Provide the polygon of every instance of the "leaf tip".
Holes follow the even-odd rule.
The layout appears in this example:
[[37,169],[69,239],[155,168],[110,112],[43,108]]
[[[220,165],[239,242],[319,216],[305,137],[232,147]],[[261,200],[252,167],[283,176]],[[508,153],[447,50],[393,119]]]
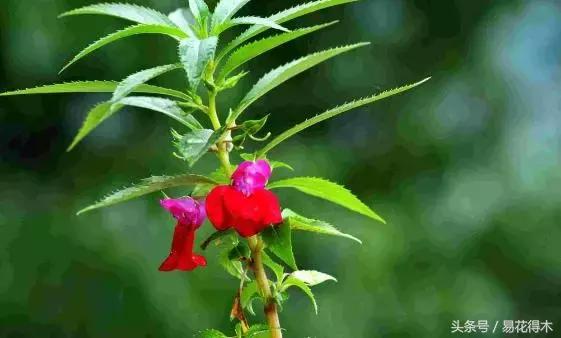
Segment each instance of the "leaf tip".
[[73,62],[68,62],[70,63],[65,64],[60,70],[58,73],[58,75],[61,75],[65,70],[69,68],[72,63]]
[[420,85],[426,82],[427,82],[432,79],[432,76],[428,76],[430,77],[427,77],[424,79],[418,82],[417,85]]
[[87,208],[82,209],[77,212],[76,211],[76,216],[80,216],[85,213],[89,211],[90,209],[89,207]]
[[61,19],[71,15],[71,11],[66,11],[68,12],[64,12],[58,15],[57,18],[57,19]]

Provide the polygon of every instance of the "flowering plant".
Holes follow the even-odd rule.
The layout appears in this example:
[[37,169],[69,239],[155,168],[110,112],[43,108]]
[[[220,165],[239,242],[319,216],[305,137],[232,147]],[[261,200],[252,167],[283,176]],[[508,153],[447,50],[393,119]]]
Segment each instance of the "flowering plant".
[[[195,233],[207,218],[217,231],[201,244],[201,251],[212,245],[221,250],[222,264],[226,271],[240,281],[235,293],[231,316],[238,321],[235,329],[236,337],[282,336],[279,312],[291,287],[299,288],[310,298],[317,313],[317,304],[310,287],[336,278],[314,270],[298,270],[292,249],[292,232],[305,231],[359,240],[325,222],[304,217],[289,209],[281,210],[281,202],[272,191],[283,188],[292,188],[309,195],[324,199],[381,222],[382,218],[345,188],[322,178],[297,177],[269,182],[274,170],[292,166],[268,158],[269,152],[288,138],[318,123],[359,107],[411,89],[426,80],[347,103],[317,115],[270,139],[270,132],[264,137],[257,136],[267,123],[267,115],[258,120],[244,120],[243,115],[254,102],[289,79],[331,58],[368,44],[360,43],[343,46],[307,55],[274,69],[263,76],[239,102],[228,109],[219,109],[216,98],[219,94],[237,85],[248,73],[239,69],[250,61],[279,46],[332,25],[336,22],[290,30],[282,24],[315,11],[356,1],[352,0],[319,0],[299,5],[268,17],[235,16],[250,0],[220,0],[212,12],[203,0],[188,0],[188,8],[181,8],[168,15],[141,6],[126,4],[96,4],[65,12],[62,16],[93,14],[114,16],[137,23],[102,38],[85,48],[65,66],[63,70],[101,47],[127,37],[140,34],[161,34],[177,40],[179,62],[143,70],[127,77],[120,82],[88,81],[57,84],[3,93],[1,96],[50,93],[91,92],[112,92],[112,98],[92,108],[69,149],[73,148],[96,127],[126,106],[143,108],[164,114],[178,122],[182,129],[172,130],[174,154],[191,168],[206,154],[214,153],[218,160],[217,169],[208,175],[188,174],[150,177],[137,184],[109,195],[78,213],[109,206],[151,193],[177,187],[191,187],[189,195],[177,198],[165,198],[159,203],[177,219],[170,252],[160,267],[161,271],[190,271],[208,264],[204,256],[194,253]],[[179,69],[185,70],[188,89],[184,91],[146,84],[160,75]],[[267,324],[250,324],[245,313],[254,313],[253,303],[257,298],[263,303]],[[219,40],[223,32],[242,25],[251,26],[229,42]],[[268,142],[253,153],[241,153],[247,141]],[[200,332],[200,337],[228,337],[215,329]],[[279,30],[278,34],[248,42],[269,29]],[[231,164],[231,155],[237,153],[242,161],[239,165]],[[274,279],[269,278],[266,268],[274,274]]]

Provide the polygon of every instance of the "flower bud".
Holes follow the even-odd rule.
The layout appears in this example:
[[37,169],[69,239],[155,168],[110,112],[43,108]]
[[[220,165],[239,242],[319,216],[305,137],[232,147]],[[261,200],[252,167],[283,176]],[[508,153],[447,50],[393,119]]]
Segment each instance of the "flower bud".
[[231,177],[232,179],[232,185],[239,191],[248,196],[252,194],[255,190],[264,189],[271,175],[272,171],[271,167],[266,160],[258,160],[256,161],[246,161],[240,164]]

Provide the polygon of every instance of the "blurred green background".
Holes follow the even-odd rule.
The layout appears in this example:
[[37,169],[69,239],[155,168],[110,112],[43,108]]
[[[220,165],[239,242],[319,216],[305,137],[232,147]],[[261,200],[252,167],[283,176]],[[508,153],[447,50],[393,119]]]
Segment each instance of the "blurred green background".
[[[308,216],[327,220],[364,240],[364,244],[300,233],[294,243],[300,267],[323,271],[338,277],[339,282],[316,287],[320,311],[317,317],[307,299],[295,291],[280,317],[289,337],[448,337],[452,320],[546,319],[554,322],[555,333],[561,332],[561,95],[561,5],[560,1],[366,0],[349,6],[333,8],[290,23],[289,28],[341,19],[338,25],[288,45],[251,64],[251,79],[245,79],[242,87],[248,88],[263,72],[298,56],[335,45],[367,40],[373,45],[334,59],[280,87],[253,106],[252,115],[271,114],[269,128],[275,134],[312,115],[347,100],[431,76],[431,82],[402,95],[359,110],[309,130],[273,151],[270,157],[291,163],[299,175],[322,176],[346,185],[388,220],[388,225],[377,224],[332,205],[288,191],[281,192],[282,204]],[[232,332],[228,316],[236,281],[221,270],[212,249],[206,255],[210,266],[191,273],[159,273],[156,268],[168,252],[173,222],[158,205],[158,194],[76,218],[75,211],[106,193],[150,175],[184,172],[187,165],[171,156],[169,127],[179,127],[172,121],[152,112],[129,109],[107,121],[71,154],[64,151],[88,110],[105,95],[47,95],[0,98],[0,337],[191,337],[194,332],[212,327]],[[56,20],[58,13],[93,2],[84,0],[2,0],[0,11],[0,91],[77,79],[118,80],[137,70],[176,61],[174,42],[163,37],[139,36],[109,46],[58,76],[57,72],[68,59],[88,43],[128,23],[113,18],[93,16]],[[265,16],[298,2],[294,1],[254,1],[245,11]],[[167,12],[184,4],[182,0],[139,0],[135,2]],[[183,88],[185,81],[180,71],[155,82]],[[203,173],[216,164],[210,155],[194,169]],[[235,103],[242,93],[230,92],[226,99]],[[279,169],[276,178],[290,174]]]

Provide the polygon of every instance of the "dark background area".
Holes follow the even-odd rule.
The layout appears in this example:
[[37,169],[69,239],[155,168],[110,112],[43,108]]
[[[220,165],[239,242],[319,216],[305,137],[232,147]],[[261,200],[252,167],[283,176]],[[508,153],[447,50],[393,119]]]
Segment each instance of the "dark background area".
[[[305,132],[271,152],[271,158],[292,164],[300,175],[325,177],[346,185],[389,221],[383,226],[334,206],[290,191],[280,193],[284,205],[308,216],[327,220],[364,241],[362,246],[343,240],[298,233],[294,248],[300,267],[328,272],[340,281],[315,288],[320,310],[317,317],[307,299],[295,291],[280,317],[289,337],[448,337],[452,320],[549,320],[561,332],[561,167],[561,5],[560,1],[366,0],[343,7],[336,7],[287,24],[292,28],[340,19],[339,24],[286,46],[249,65],[252,73],[241,85],[246,89],[269,69],[310,52],[358,41],[372,41],[372,45],[337,58],[309,71],[270,93],[249,110],[255,116],[271,113],[269,128],[274,134],[344,101],[432,76],[432,80],[418,89],[342,116]],[[0,337],[191,337],[194,332],[211,327],[231,331],[228,314],[236,281],[222,272],[212,250],[206,254],[210,266],[191,273],[160,274],[156,269],[167,252],[172,229],[169,216],[158,206],[158,194],[79,217],[74,212],[108,192],[154,174],[172,174],[187,171],[186,164],[171,156],[169,127],[178,127],[174,122],[147,111],[128,109],[108,120],[72,153],[64,152],[88,110],[105,95],[48,95],[0,98]],[[108,17],[92,16],[57,19],[59,13],[93,2],[78,0],[2,0],[0,6],[0,91],[78,79],[119,80],[138,70],[176,61],[174,41],[162,37],[144,36],[130,38],[100,50],[59,76],[58,71],[80,48],[128,23]],[[267,16],[297,1],[255,1],[242,12]],[[178,0],[136,1],[166,13],[185,3]],[[184,89],[185,80],[180,71],[154,82]],[[216,164],[210,155],[194,169],[205,173]],[[243,92],[230,92],[220,106],[236,103]],[[279,171],[276,179],[290,173]]]

